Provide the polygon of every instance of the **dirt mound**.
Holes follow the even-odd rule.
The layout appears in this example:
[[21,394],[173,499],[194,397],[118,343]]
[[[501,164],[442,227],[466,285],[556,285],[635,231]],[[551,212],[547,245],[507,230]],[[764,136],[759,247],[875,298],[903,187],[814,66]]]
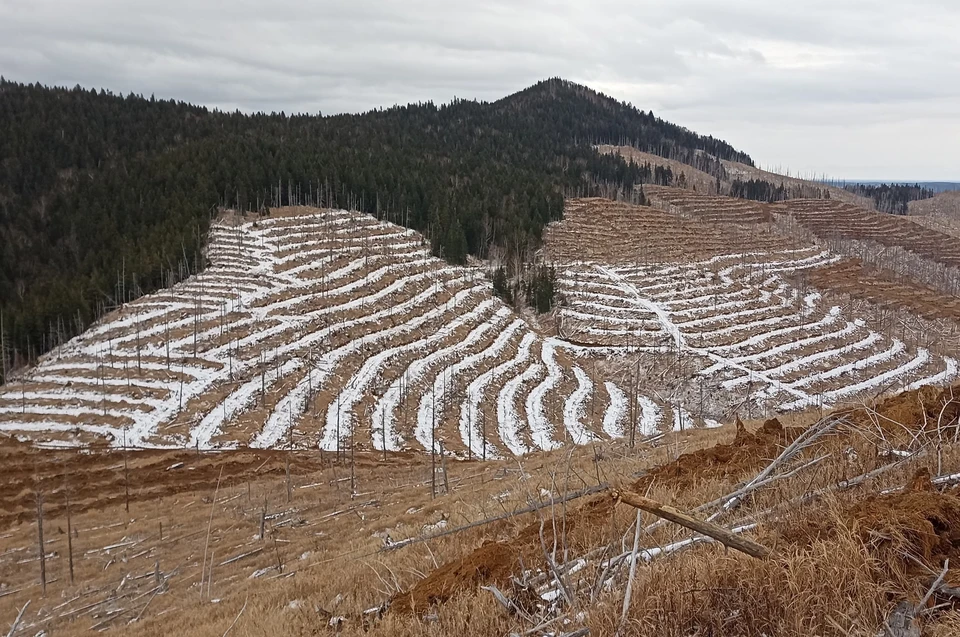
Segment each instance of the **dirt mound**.
[[860,407],[837,412],[837,415],[845,418],[856,426],[868,428],[880,428],[886,434],[895,438],[907,437],[912,438],[915,434],[935,432],[938,427],[956,427],[960,413],[960,385],[944,388],[933,386],[925,386],[918,389],[901,393],[883,400],[871,410]]
[[[493,584],[502,587],[510,584],[510,575],[545,564],[540,536],[541,526],[539,521],[526,526],[512,539],[499,542],[487,542],[465,556],[441,566],[409,590],[399,594],[391,601],[391,612],[408,613],[425,610],[433,605],[444,603],[457,593],[474,589],[480,585]],[[768,462],[780,449],[798,436],[802,430],[798,428],[784,428],[777,419],[768,420],[754,433],[749,433],[738,418],[736,436],[733,442],[683,455],[671,463],[658,467],[630,485],[631,489],[643,492],[652,483],[668,483],[679,487],[688,486],[702,480],[739,476]],[[562,532],[568,546],[590,545],[590,534],[602,533],[609,523],[615,502],[605,493],[591,498],[561,521],[557,519],[557,531]],[[545,546],[552,547],[554,528],[549,519],[542,529]]]
[[894,562],[910,571],[919,570],[918,574],[929,574],[904,556],[911,555],[922,560],[929,568],[940,569],[947,558],[956,564],[960,553],[960,498],[952,494],[933,491],[928,475],[915,477],[910,487],[920,486],[923,490],[910,489],[900,493],[871,497],[851,509],[847,515],[870,552],[892,567]]
[[748,471],[758,468],[777,455],[782,448],[797,438],[803,430],[799,428],[784,428],[777,419],[769,419],[754,433],[748,432],[738,417],[736,422],[737,432],[734,441],[729,444],[718,444],[712,447],[679,456],[675,461],[659,467],[648,473],[638,486],[644,490],[650,483],[667,483],[678,488],[686,488],[698,482],[739,476]]
[[509,582],[510,576],[520,568],[519,557],[513,542],[487,542],[463,558],[446,564],[434,571],[408,591],[397,595],[391,602],[391,612],[408,613],[426,609],[433,605],[445,602],[458,592],[472,589],[483,584],[491,584],[502,586]]
[[899,572],[927,578],[931,571],[939,570],[948,557],[953,563],[960,563],[960,498],[956,494],[939,492],[934,489],[928,468],[920,468],[902,492],[871,496],[839,512],[839,520],[828,520],[826,516],[809,516],[806,520],[777,533],[778,541],[804,546],[818,540],[834,538],[841,528],[849,529],[858,537],[882,570]]
[[512,576],[528,569],[546,566],[543,547],[553,547],[554,533],[561,534],[569,547],[592,545],[594,540],[591,535],[601,531],[609,519],[615,504],[605,493],[589,499],[574,514],[552,521],[546,512],[543,525],[538,521],[527,525],[513,539],[502,541],[488,541],[462,558],[450,562],[435,570],[407,591],[398,594],[390,601],[390,611],[398,613],[413,613],[447,601],[457,593],[474,589],[479,586],[492,584],[502,588],[510,585]]

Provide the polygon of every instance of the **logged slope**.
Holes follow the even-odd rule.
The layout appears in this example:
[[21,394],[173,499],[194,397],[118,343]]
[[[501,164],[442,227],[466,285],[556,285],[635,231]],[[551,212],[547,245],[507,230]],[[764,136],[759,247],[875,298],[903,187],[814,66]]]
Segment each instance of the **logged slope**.
[[[716,196],[700,196],[697,206],[672,204],[669,212],[593,199],[570,201],[564,220],[548,229],[547,254],[557,262],[562,301],[560,330],[563,337],[584,347],[601,347],[624,357],[627,366],[634,355],[646,356],[636,363],[644,390],[673,406],[696,405],[696,414],[723,419],[741,407],[757,413],[826,407],[897,389],[949,382],[959,375],[956,359],[939,356],[887,326],[882,332],[867,325],[868,313],[860,314],[847,300],[840,304],[825,301],[823,293],[808,285],[826,267],[839,262],[842,256],[811,244],[791,244],[771,228],[758,231],[770,213],[753,202],[727,201],[747,208],[731,208]],[[751,235],[736,234],[741,222],[755,229]],[[652,233],[658,238],[654,247],[643,244]],[[654,198],[671,194],[657,191]]]
[[[490,292],[490,283],[479,269],[450,265],[430,254],[428,241],[414,231],[356,212],[294,208],[255,222],[234,215],[213,225],[208,253],[210,268],[176,285],[124,305],[80,336],[47,354],[34,369],[0,389],[0,430],[43,444],[84,445],[103,440],[113,445],[211,448],[245,445],[256,447],[295,446],[339,450],[349,446],[386,451],[435,448],[456,456],[489,458],[625,435],[624,389],[575,357],[583,353],[560,340],[543,337]],[[651,416],[637,426],[649,434],[669,424]]]
[[482,269],[449,264],[431,255],[429,241],[417,232],[355,211],[279,208],[270,219],[230,214],[214,224],[207,254],[211,267],[175,285],[126,304],[80,336],[44,355],[39,364],[0,388],[0,431],[43,444],[227,448],[236,446],[438,451],[458,457],[496,458],[603,440],[714,425],[740,410],[749,415],[841,404],[895,389],[949,382],[959,375],[957,361],[889,321],[837,296],[838,289],[815,290],[809,283],[827,279],[842,257],[815,245],[787,241],[765,217],[750,209],[693,210],[672,204],[669,211],[596,199],[571,200],[564,221],[550,226],[544,248],[557,267],[560,307],[555,316],[559,337],[546,334],[492,295],[492,286]]
[[220,113],[187,104],[77,89],[67,90],[0,82],[0,262],[0,302],[7,348],[3,367],[17,366],[75,334],[102,312],[202,269],[201,249],[212,212],[217,206],[248,210],[299,203],[358,209],[428,233],[432,251],[453,263],[462,263],[467,253],[485,255],[492,245],[509,246],[511,255],[538,244],[543,226],[563,214],[562,191],[598,192],[601,186],[630,189],[641,173],[618,158],[598,155],[590,143],[621,138],[681,161],[700,162],[703,149],[713,157],[751,161],[724,142],[696,134],[583,87],[556,78],[492,104],[458,100],[442,107],[427,103],[334,117]]

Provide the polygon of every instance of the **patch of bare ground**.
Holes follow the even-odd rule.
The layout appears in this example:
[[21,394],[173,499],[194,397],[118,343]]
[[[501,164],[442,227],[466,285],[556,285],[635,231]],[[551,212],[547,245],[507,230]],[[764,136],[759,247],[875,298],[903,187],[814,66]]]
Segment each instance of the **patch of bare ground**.
[[648,164],[652,167],[660,166],[670,169],[676,181],[686,185],[680,186],[705,194],[717,194],[715,178],[709,174],[684,163],[641,151],[635,147],[627,146],[599,145],[595,147],[599,153],[619,155],[626,161],[631,161],[642,166]]
[[722,163],[728,174],[728,179],[739,179],[744,181],[755,179],[766,181],[777,186],[784,185],[788,192],[788,197],[792,199],[829,199],[848,203],[870,209],[874,208],[872,200],[855,194],[841,188],[814,181],[791,177],[768,171],[734,161],[722,160]]
[[926,221],[943,221],[952,229],[947,233],[956,235],[958,230],[956,223],[960,218],[960,191],[947,191],[936,195],[931,198],[910,202],[908,206],[911,221],[922,223]]
[[711,223],[752,225],[771,222],[773,218],[768,204],[745,199],[727,197],[720,195],[699,193],[681,189],[661,186],[646,185],[642,188],[651,205],[665,211],[691,217],[698,220]]

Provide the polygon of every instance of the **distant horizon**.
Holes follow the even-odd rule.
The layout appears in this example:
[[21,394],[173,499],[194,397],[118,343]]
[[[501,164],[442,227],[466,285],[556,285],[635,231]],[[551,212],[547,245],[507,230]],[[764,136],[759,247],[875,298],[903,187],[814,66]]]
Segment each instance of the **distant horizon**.
[[939,186],[936,192],[941,192],[955,190],[960,190],[960,179],[955,181],[947,180],[883,179],[837,179],[835,180],[827,180],[823,183],[841,183],[845,185],[861,184],[862,185],[879,185],[884,184],[897,185]]

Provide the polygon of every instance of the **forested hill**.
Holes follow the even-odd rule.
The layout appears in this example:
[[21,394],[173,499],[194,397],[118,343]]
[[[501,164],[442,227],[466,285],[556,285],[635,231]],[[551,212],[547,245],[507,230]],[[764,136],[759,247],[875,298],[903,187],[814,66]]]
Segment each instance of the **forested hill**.
[[536,247],[544,224],[561,216],[564,193],[593,194],[631,187],[649,177],[649,169],[592,150],[593,143],[624,143],[714,172],[722,170],[718,158],[750,163],[750,158],[722,141],[705,137],[578,85],[555,78],[493,103],[457,100],[441,107],[429,102],[338,116],[224,113],[176,101],[13,83],[0,79],[0,301],[5,346],[3,369],[19,364],[81,330],[104,309],[174,281],[202,267],[201,246],[209,221],[220,206],[256,210],[269,206],[302,203],[358,208],[426,232],[438,254],[459,263],[470,253],[485,257],[495,245],[516,259]]

